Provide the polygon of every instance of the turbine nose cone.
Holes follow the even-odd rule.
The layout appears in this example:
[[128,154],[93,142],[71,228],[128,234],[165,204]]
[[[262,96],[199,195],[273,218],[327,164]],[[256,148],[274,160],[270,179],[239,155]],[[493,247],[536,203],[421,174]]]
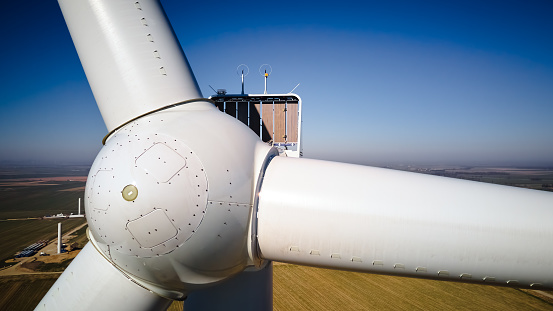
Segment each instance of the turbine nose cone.
[[253,188],[256,184],[255,174],[259,173],[268,155],[276,152],[234,119],[222,114],[209,103],[189,106],[179,106],[167,111],[152,114],[129,123],[111,135],[97,157],[90,171],[85,194],[91,242],[109,261],[144,286],[165,297],[180,299],[184,293],[227,278],[245,269],[250,263],[250,226],[253,208]]
[[106,254],[109,256],[116,252],[136,257],[155,257],[171,252],[182,245],[195,233],[205,214],[208,197],[208,188],[207,179],[201,162],[192,150],[182,142],[168,135],[141,131],[136,127],[132,126],[122,130],[110,138],[98,156],[92,168],[87,186],[87,211],[90,229],[95,239],[107,245]]

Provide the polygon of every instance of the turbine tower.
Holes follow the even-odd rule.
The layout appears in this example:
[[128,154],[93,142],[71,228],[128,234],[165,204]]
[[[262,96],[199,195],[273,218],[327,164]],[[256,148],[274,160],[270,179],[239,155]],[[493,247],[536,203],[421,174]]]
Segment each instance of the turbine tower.
[[59,223],[58,224],[58,233],[57,250],[57,254],[59,254],[61,253],[62,239],[62,226],[61,222]]
[[553,194],[544,192],[347,164],[279,156],[277,150],[259,139],[248,127],[218,110],[210,100],[203,98],[187,60],[159,2],[154,0],[59,0],[64,17],[108,131],[104,145],[90,169],[85,192],[85,208],[89,229],[89,242],[56,282],[36,308],[50,310],[147,310],[167,308],[172,299],[185,299],[186,310],[226,309],[267,310],[272,308],[272,260],[326,268],[455,281],[530,288],[553,288]]

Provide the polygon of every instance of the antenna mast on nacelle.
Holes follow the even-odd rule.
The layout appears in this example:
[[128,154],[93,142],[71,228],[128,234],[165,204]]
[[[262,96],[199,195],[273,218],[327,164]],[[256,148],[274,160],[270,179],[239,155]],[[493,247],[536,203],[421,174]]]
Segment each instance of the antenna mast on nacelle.
[[265,81],[264,94],[267,94],[267,80],[269,76],[272,72],[272,67],[268,64],[264,64],[259,67],[259,72],[263,77],[264,75]]
[[241,84],[242,88],[241,91],[241,95],[244,95],[244,79],[249,73],[249,68],[247,65],[243,64],[242,64],[237,67],[237,74],[241,76]]

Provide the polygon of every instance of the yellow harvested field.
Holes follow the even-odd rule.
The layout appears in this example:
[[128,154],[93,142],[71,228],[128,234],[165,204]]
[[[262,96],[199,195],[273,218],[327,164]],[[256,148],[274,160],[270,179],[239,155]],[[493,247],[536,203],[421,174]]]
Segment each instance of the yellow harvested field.
[[348,272],[284,264],[275,264],[274,269],[273,302],[275,310],[454,310],[553,310],[553,304],[529,294],[525,291],[510,288],[416,279]]
[[28,275],[6,276],[0,277],[0,310],[16,310],[20,311],[33,310],[56,280],[59,274],[35,274],[33,275]]
[[[527,293],[533,291],[487,286],[375,275],[331,270],[283,264],[276,264],[274,268],[273,303],[273,310],[553,310],[553,304],[546,301],[547,297],[539,298]],[[5,277],[0,277],[0,310],[32,310],[55,281],[57,274],[36,274]],[[174,302],[169,311],[182,310],[183,302]],[[545,294],[551,295],[552,291]]]

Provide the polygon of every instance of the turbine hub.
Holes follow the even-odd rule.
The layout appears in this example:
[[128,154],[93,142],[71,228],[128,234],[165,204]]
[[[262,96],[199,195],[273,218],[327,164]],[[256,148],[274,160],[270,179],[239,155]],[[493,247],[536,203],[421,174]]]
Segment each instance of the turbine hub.
[[266,159],[278,153],[262,142],[254,133],[235,119],[219,112],[211,103],[199,102],[175,107],[163,112],[147,115],[126,125],[110,136],[91,167],[85,193],[85,206],[92,244],[114,265],[128,276],[145,287],[165,297],[180,300],[188,291],[221,281],[257,263],[251,237],[253,202],[256,184]]
[[181,246],[194,234],[203,219],[207,205],[208,189],[207,180],[203,166],[195,153],[181,141],[167,135],[142,133],[133,134],[122,132],[114,135],[100,152],[88,185],[88,215],[90,229],[98,242],[102,242],[109,246],[110,250],[137,257],[154,257],[169,253]]

